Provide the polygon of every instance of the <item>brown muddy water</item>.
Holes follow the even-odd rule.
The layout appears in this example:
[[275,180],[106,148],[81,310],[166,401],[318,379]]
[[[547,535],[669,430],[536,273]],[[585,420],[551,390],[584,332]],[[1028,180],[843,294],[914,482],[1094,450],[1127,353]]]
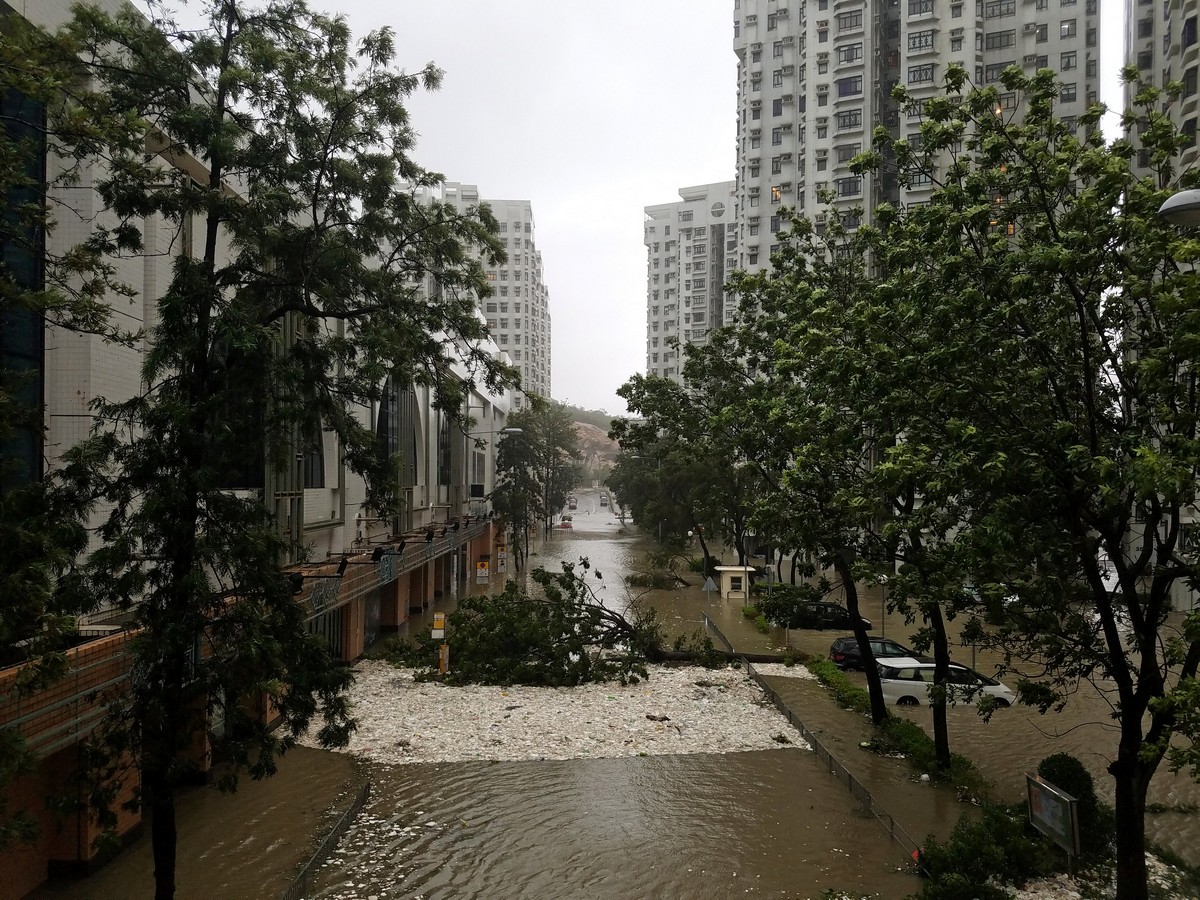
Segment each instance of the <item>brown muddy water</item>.
[[[818,898],[831,887],[882,898],[900,898],[918,889],[917,880],[901,871],[906,858],[877,821],[861,813],[847,791],[807,750],[785,749],[747,753],[590,760],[359,766],[359,774],[373,781],[373,795],[307,894],[322,900],[410,898],[729,898],[733,897]],[[279,776],[229,798],[204,789],[182,809],[179,898],[222,897],[231,900],[278,897],[328,824],[328,809],[346,805],[353,766],[347,756],[300,749],[286,757]],[[529,565],[551,568],[584,555],[605,578],[596,587],[604,601],[619,609],[634,601],[655,606],[671,636],[696,630],[705,611],[742,650],[795,648],[824,655],[835,632],[757,633],[736,604],[719,601],[695,584],[675,591],[628,591],[621,577],[639,566],[646,544],[585,492],[571,530],[557,530],[536,548]],[[1018,797],[1024,773],[1058,749],[1078,755],[1091,767],[1101,793],[1112,789],[1103,768],[1115,744],[1105,704],[1084,692],[1062,714],[1043,716],[1020,707],[1001,711],[986,725],[965,708],[950,711],[952,749],[976,760],[1005,796]],[[1152,839],[1200,863],[1200,818],[1183,810],[1200,801],[1200,789],[1187,778],[1159,775],[1150,796],[1177,811],[1155,815],[1148,824]],[[132,898],[153,896],[146,836],[129,851],[88,881],[46,889],[35,897]],[[916,838],[934,828],[929,818],[956,819],[954,807],[905,810],[904,776],[894,776],[896,791],[872,788],[878,798]],[[843,759],[856,751],[842,712],[822,703],[809,723]],[[903,621],[881,617],[882,597],[868,590],[863,602],[879,633],[905,641]],[[886,780],[882,760],[859,761],[866,775]],[[452,608],[449,598],[410,623],[413,631],[427,627],[432,611]],[[500,590],[502,575],[468,589]],[[901,711],[928,727],[928,712]],[[954,653],[969,665],[970,649]]]

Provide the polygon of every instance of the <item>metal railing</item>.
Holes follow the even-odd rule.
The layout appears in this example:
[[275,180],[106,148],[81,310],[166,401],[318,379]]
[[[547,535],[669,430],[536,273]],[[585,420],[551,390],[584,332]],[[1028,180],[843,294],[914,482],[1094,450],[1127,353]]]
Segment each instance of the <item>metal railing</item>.
[[824,745],[819,739],[794,713],[783,700],[765,681],[748,660],[742,660],[749,675],[767,695],[777,709],[810,745],[817,756],[825,765],[828,772],[846,787],[864,810],[871,814],[884,826],[892,840],[900,844],[910,856],[920,850],[920,844],[911,837],[879,803],[865,786]]
[[703,619],[706,630],[712,633],[728,652],[732,653],[736,652],[732,644],[728,639],[712,621],[707,614],[702,612]]
[[318,867],[322,865],[331,853],[338,842],[369,797],[371,786],[369,780],[361,786],[351,804],[341,815],[315,851],[296,876],[292,884],[282,896],[282,900],[300,900],[309,888],[312,878]]

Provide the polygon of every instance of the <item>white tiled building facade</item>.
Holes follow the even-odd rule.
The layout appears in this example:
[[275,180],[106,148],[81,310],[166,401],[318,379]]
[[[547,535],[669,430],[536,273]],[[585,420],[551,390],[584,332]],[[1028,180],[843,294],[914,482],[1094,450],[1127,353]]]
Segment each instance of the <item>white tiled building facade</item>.
[[[489,204],[499,224],[500,238],[505,246],[508,258],[506,263],[487,269],[495,294],[481,301],[482,310],[494,340],[521,373],[521,385],[524,390],[547,398],[551,397],[551,320],[549,308],[549,292],[544,280],[541,254],[536,245],[534,219],[530,201],[481,199],[477,185],[447,182],[442,190],[444,200],[457,206],[469,206],[484,203]],[[514,399],[514,409],[520,409],[528,400],[518,391]]]
[[728,322],[730,298],[723,291],[724,282],[736,259],[736,224],[734,214],[734,182],[723,182],[679,189],[680,201],[645,207],[644,239],[648,259],[646,372],[680,381],[681,351],[674,344],[704,343],[710,330]]
[[[1159,87],[1176,80],[1183,83],[1183,91],[1180,100],[1172,109],[1174,124],[1191,137],[1192,146],[1184,151],[1177,164],[1177,171],[1184,171],[1195,166],[1200,154],[1196,144],[1197,123],[1200,114],[1200,0],[1125,0],[1125,63],[1136,65],[1142,78]],[[1125,104],[1129,107],[1135,86],[1131,84],[1125,88]],[[1149,160],[1144,155],[1137,160],[1139,167],[1145,167]]]
[[[866,216],[879,202],[919,200],[932,188],[917,184],[904,191],[886,176],[858,176],[848,170],[851,158],[869,147],[873,128],[884,125],[896,138],[910,138],[920,129],[920,113],[900,110],[890,94],[897,82],[905,85],[917,100],[940,94],[947,66],[960,62],[977,85],[993,84],[1008,65],[1056,69],[1061,81],[1058,115],[1068,120],[1079,115],[1098,97],[1099,68],[1098,0],[899,0],[887,3],[859,0],[734,0],[734,49],[738,57],[737,151],[738,265],[750,271],[768,265],[780,206],[793,207],[821,226],[826,211],[816,198],[823,189],[832,190],[841,209],[862,207]],[[1003,93],[1001,109],[1016,109],[1017,97]]]

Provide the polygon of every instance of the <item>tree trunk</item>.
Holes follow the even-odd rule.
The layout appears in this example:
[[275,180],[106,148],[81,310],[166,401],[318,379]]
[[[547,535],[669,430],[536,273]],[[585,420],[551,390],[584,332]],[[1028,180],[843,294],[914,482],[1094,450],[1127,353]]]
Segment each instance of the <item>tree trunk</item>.
[[[933,631],[933,645],[935,665],[935,684],[943,686],[943,691],[948,682],[950,660],[947,634],[940,607],[935,605],[926,615]],[[946,699],[944,693],[940,697],[934,696],[931,700],[936,761],[940,771],[949,771],[951,764],[951,753],[949,744]]]
[[143,773],[144,789],[149,795],[149,804],[155,888],[155,900],[173,900],[175,893],[177,834],[174,795],[166,773],[162,770],[164,763],[156,761],[148,764]]
[[790,576],[790,583],[795,586],[797,582],[798,567],[798,563],[800,555],[800,551],[798,550],[793,552],[791,557]]
[[872,724],[880,726],[889,714],[883,699],[879,672],[874,660],[867,631],[859,611],[857,588],[852,575],[849,562],[840,555],[835,559],[834,567],[842,583],[853,632],[861,652],[866,676],[871,707]]
[[1148,785],[1157,762],[1152,767],[1139,760],[1138,752],[1142,744],[1141,735],[1136,733],[1126,734],[1125,728],[1132,726],[1131,731],[1140,731],[1140,723],[1123,724],[1123,731],[1117,758],[1108,768],[1114,778],[1115,800],[1115,820],[1116,900],[1148,900],[1148,874],[1145,855],[1145,808]]

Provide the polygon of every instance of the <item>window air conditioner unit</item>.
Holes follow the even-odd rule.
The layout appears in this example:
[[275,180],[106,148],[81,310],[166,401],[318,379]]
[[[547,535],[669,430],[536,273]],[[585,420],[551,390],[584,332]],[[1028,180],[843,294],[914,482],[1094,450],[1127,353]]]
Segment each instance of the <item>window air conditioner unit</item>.
[[816,87],[817,93],[827,93],[829,88],[828,84],[821,84]]
[[817,213],[815,216],[815,222],[818,224],[822,224],[826,222],[827,218],[827,213]]
[[763,45],[759,42],[751,43],[751,48],[754,50],[761,50]]
[[1024,32],[1029,33],[1035,31],[1037,26],[1036,23],[1026,23],[1023,27]]
[[1036,60],[1036,54],[1026,54],[1023,58],[1023,64],[1033,64]]
[[828,24],[828,20],[820,20],[816,23],[818,28],[827,28],[829,23]]

